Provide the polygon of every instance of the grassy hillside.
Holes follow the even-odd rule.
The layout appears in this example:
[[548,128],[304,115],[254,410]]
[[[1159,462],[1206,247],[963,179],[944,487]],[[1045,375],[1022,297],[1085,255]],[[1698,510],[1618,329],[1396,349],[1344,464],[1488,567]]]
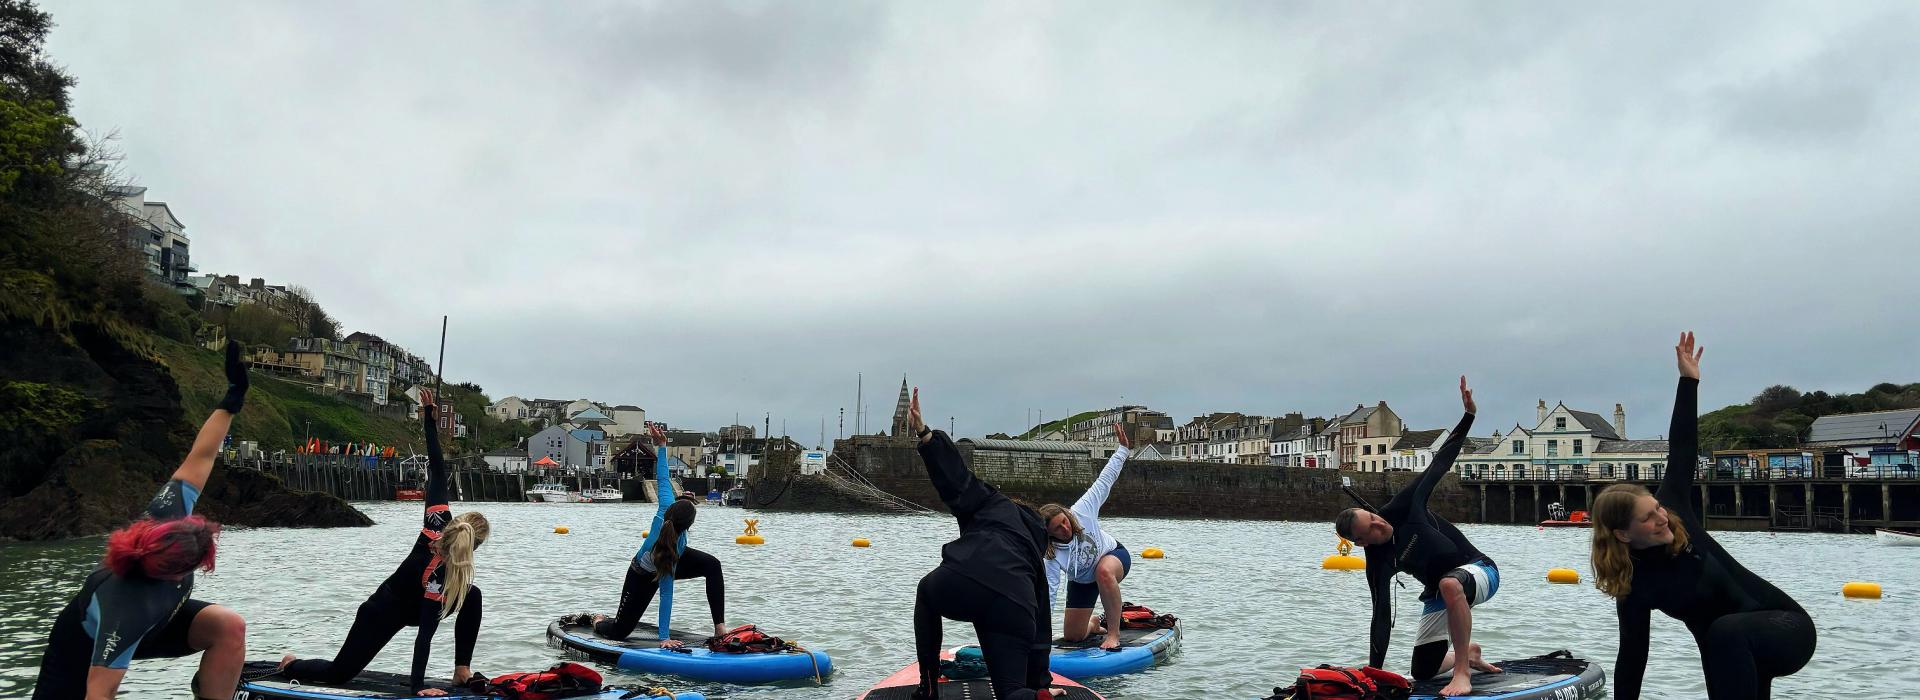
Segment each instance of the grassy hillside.
[[1055,429],[1066,432],[1072,423],[1087,420],[1099,415],[1101,411],[1088,411],[1069,416],[1069,417],[1045,423],[1035,426],[1020,436],[1021,439],[1029,439]]
[[[414,420],[371,413],[348,401],[313,393],[299,385],[254,372],[245,408],[236,418],[232,432],[235,440],[254,440],[267,450],[292,449],[305,440],[309,425],[313,437],[334,442],[364,441],[393,446],[404,451],[425,449],[420,427]],[[155,342],[155,349],[180,386],[183,413],[190,423],[199,423],[227,389],[218,352],[164,339]]]

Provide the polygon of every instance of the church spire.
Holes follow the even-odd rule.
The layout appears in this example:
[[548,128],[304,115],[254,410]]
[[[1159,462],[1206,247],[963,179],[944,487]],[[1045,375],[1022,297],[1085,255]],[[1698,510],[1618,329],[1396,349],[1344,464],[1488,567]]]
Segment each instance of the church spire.
[[910,405],[909,389],[906,377],[904,374],[893,420],[891,435],[900,438],[910,437],[909,417]]

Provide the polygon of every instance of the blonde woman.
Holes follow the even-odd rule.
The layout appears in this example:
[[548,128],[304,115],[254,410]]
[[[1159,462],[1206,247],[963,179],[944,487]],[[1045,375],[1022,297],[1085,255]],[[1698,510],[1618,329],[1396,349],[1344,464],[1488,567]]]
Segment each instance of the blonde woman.
[[1066,600],[1063,623],[1063,638],[1071,642],[1084,639],[1093,631],[1092,610],[1096,597],[1103,604],[1106,627],[1101,649],[1116,652],[1121,644],[1122,604],[1119,585],[1130,572],[1131,559],[1128,550],[1100,527],[1099,512],[1130,455],[1131,441],[1126,425],[1115,425],[1118,447],[1090,487],[1070,508],[1052,502],[1038,509],[1038,513],[1046,522],[1049,539],[1046,552],[1049,608],[1057,599],[1062,580],[1066,581]]
[[447,475],[438,439],[437,410],[431,393],[423,393],[422,402],[429,461],[424,524],[407,558],[359,608],[347,638],[333,660],[282,658],[282,675],[289,679],[325,684],[341,684],[353,679],[403,627],[417,626],[410,680],[411,690],[421,696],[446,695],[444,690],[423,687],[433,636],[441,619],[456,614],[454,684],[464,684],[472,674],[470,664],[482,615],[481,591],[472,584],[475,549],[487,539],[491,529],[483,514],[470,511],[449,519]]
[[1702,352],[1690,331],[1682,335],[1675,349],[1681,377],[1671,420],[1669,454],[1664,477],[1656,495],[1635,484],[1609,486],[1594,502],[1591,556],[1598,589],[1615,599],[1621,635],[1611,696],[1619,700],[1638,699],[1648,656],[1651,611],[1658,610],[1686,624],[1698,644],[1709,699],[1768,698],[1771,679],[1797,672],[1813,656],[1817,637],[1811,617],[1787,594],[1742,566],[1706,531],[1690,499],[1698,456],[1697,397]]

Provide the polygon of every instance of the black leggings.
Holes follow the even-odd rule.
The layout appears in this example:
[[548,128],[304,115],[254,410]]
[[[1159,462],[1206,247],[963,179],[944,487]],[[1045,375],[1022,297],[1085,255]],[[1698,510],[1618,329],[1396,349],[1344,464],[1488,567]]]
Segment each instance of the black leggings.
[[[402,629],[418,625],[420,600],[398,600],[385,594],[377,594],[360,606],[344,643],[331,661],[320,659],[299,659],[288,665],[282,674],[288,679],[325,684],[342,684],[351,680],[366,668],[376,654]],[[470,666],[483,614],[481,589],[471,584],[455,620],[455,666]]]
[[1035,621],[1035,611],[1025,609],[971,579],[945,568],[936,568],[920,580],[916,593],[914,612],[915,651],[921,675],[921,689],[931,688],[938,678],[944,618],[974,624],[995,698],[1002,700],[1023,700],[1037,697],[1036,692],[1050,687],[1051,675],[1048,668],[1050,640],[1035,626],[1051,620]]
[[1810,616],[1802,612],[1784,611],[1759,611],[1725,615],[1714,621],[1699,642],[1704,673],[1709,695],[1714,700],[1768,698],[1772,679],[1798,672],[1810,659],[1816,647],[1816,632]]
[[[630,635],[657,593],[658,583],[654,574],[631,564],[627,572],[616,617],[594,624],[595,635],[608,639],[624,639]],[[674,581],[703,577],[713,624],[720,625],[725,621],[724,578],[720,562],[710,554],[688,547],[683,552],[674,569]]]

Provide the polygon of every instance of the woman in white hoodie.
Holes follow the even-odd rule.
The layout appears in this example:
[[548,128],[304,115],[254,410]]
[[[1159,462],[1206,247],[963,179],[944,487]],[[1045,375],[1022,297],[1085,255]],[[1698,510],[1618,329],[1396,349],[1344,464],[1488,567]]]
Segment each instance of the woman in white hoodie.
[[1049,538],[1046,561],[1050,605],[1058,599],[1058,589],[1064,577],[1067,586],[1063,636],[1068,641],[1080,641],[1092,633],[1092,609],[1096,597],[1103,603],[1107,631],[1100,648],[1111,651],[1121,646],[1122,600],[1118,586],[1130,569],[1131,559],[1127,550],[1099,525],[1099,512],[1130,453],[1131,439],[1124,426],[1116,426],[1115,432],[1119,446],[1088,490],[1070,508],[1055,504],[1043,505],[1037,512],[1046,521]]

